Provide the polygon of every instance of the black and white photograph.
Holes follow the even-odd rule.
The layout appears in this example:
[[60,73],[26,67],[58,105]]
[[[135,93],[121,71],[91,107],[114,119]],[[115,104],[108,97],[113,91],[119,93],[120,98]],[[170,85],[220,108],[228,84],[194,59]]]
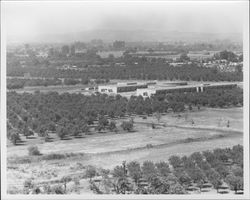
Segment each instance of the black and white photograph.
[[2,199],[249,199],[249,4],[248,0],[222,1],[121,1],[103,0],[95,1],[11,1],[3,0],[1,4],[1,193]]

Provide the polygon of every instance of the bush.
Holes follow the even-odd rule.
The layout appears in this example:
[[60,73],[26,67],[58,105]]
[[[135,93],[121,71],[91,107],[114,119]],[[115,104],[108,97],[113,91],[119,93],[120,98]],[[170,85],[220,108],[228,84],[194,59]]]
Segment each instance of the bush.
[[153,148],[153,145],[152,144],[148,144],[147,143],[146,148]]
[[61,185],[56,185],[52,187],[51,188],[51,193],[54,194],[65,194],[65,191]]
[[25,180],[24,184],[24,188],[28,188],[29,189],[34,187],[34,183],[33,183],[32,179],[29,179]]
[[64,159],[67,157],[63,154],[58,154],[53,153],[45,155],[41,158],[44,160],[53,160],[60,159]]
[[129,122],[125,121],[123,122],[122,122],[121,126],[123,129],[124,130],[130,132],[133,130],[133,122],[131,121],[127,121]]
[[91,179],[90,180],[97,174],[96,169],[94,166],[89,166],[91,165],[87,166],[87,168],[85,172],[87,178]]
[[109,127],[108,127],[110,131],[115,131],[116,128],[117,130],[116,123],[115,121],[111,121],[109,124]]
[[30,156],[37,155],[41,155],[40,151],[39,151],[37,146],[30,146],[29,148],[28,146],[28,151]]

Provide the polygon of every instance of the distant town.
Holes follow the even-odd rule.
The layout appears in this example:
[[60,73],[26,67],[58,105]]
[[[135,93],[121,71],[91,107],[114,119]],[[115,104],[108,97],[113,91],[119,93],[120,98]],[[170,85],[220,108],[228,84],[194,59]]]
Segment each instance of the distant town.
[[[136,42],[115,41],[112,43],[106,43],[99,39],[95,39],[88,43],[80,42],[65,45],[57,44],[26,44],[7,47],[7,63],[8,67],[7,74],[8,82],[7,89],[13,89],[22,88],[26,86],[51,85],[59,85],[63,84],[67,85],[86,84],[93,83],[93,78],[98,83],[106,83],[113,79],[124,79],[134,80],[138,79],[149,80],[160,80],[164,79],[171,80],[200,81],[242,81],[243,54],[241,44],[234,43],[226,41],[216,41],[213,43],[194,43],[188,44],[184,42],[166,43],[162,42],[158,43],[154,42]],[[147,70],[152,66],[154,70]]]

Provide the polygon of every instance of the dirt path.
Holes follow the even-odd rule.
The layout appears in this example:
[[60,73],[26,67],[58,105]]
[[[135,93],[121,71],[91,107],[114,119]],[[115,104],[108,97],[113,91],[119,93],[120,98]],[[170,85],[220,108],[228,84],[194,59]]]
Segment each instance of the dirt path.
[[[130,152],[134,152],[143,150],[148,149],[152,149],[152,148],[156,149],[170,147],[176,145],[191,143],[196,142],[203,142],[212,140],[216,140],[220,138],[231,138],[239,136],[237,135],[243,133],[240,131],[235,131],[231,130],[229,131],[223,130],[219,130],[223,133],[228,133],[225,135],[216,135],[209,137],[201,137],[193,139],[194,138],[188,138],[171,142],[167,143],[157,144],[159,145],[146,146],[128,149],[123,150],[111,151],[108,152],[94,153],[88,155],[105,155],[126,153]],[[190,127],[190,129],[205,130],[209,130],[211,129],[201,128],[194,128]],[[183,128],[185,127],[180,127]],[[179,126],[178,128],[180,128]]]

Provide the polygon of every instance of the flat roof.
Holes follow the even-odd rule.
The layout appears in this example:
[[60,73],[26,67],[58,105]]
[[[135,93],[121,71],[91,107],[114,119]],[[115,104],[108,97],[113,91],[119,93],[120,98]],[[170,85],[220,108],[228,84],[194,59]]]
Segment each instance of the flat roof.
[[119,88],[126,87],[132,87],[145,85],[145,86],[148,84],[144,83],[139,83],[137,84],[129,85],[123,84],[125,85],[121,84],[122,85],[118,84],[114,84],[102,85],[98,85],[101,87],[115,87]]
[[170,90],[179,89],[188,88],[205,87],[219,86],[232,85],[237,85],[237,83],[230,83],[226,82],[228,83],[203,83],[191,85],[182,85],[172,86],[162,85],[158,85],[152,86],[148,88],[141,88],[136,90],[144,91],[148,91],[152,90],[150,91],[165,90]]

